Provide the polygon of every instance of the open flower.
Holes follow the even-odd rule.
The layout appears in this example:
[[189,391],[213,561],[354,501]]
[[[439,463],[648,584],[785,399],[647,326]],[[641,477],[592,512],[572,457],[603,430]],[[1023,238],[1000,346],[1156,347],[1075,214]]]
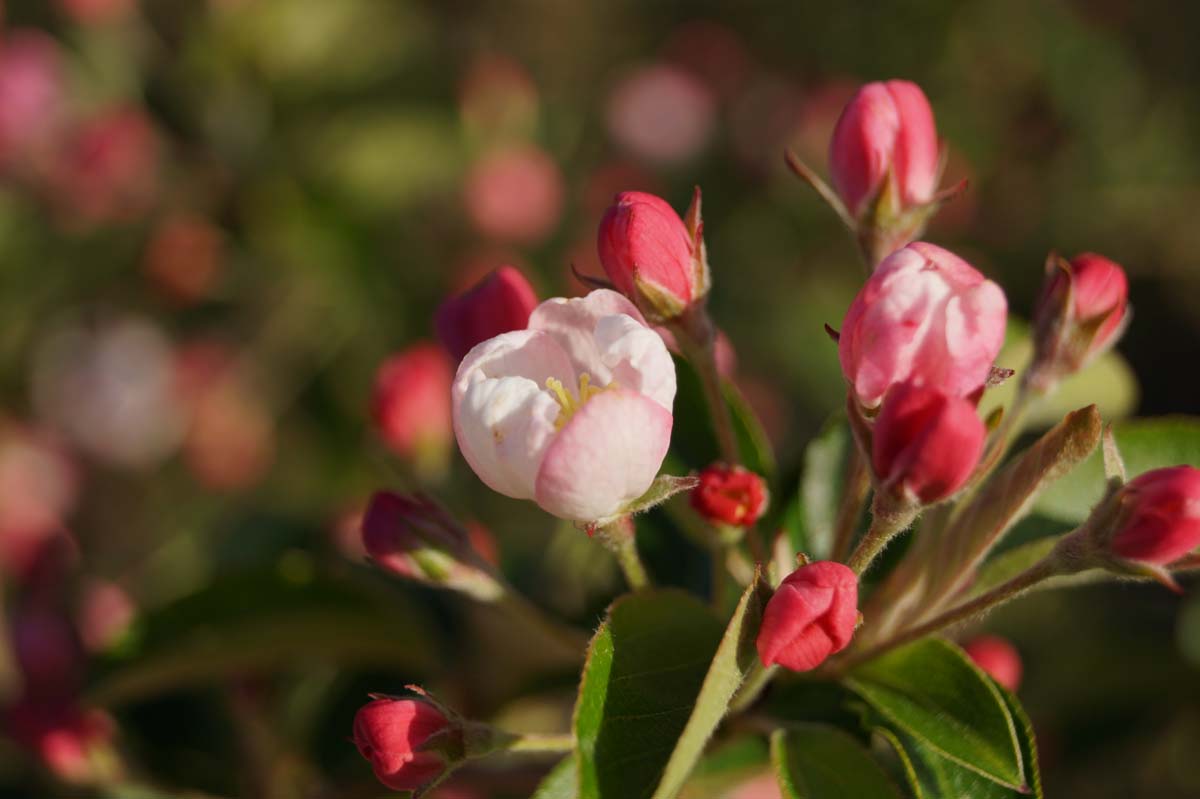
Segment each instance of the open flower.
[[550,514],[566,519],[591,523],[614,515],[649,489],[667,452],[673,420],[671,411],[676,388],[674,365],[664,344],[630,301],[613,291],[597,290],[583,298],[547,300],[532,312],[527,329],[503,334],[474,346],[459,365],[452,392],[455,431],[462,454],[481,479],[491,488],[512,498],[531,499]]

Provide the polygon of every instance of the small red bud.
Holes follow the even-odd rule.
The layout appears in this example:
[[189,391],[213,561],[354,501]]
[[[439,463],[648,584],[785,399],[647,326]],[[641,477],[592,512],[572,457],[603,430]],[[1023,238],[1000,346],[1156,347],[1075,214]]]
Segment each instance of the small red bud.
[[721,524],[748,527],[756,523],[768,506],[768,492],[764,481],[760,476],[741,467],[715,464],[703,470],[699,475],[700,483],[690,494],[691,506],[709,521]]
[[982,454],[986,430],[973,405],[966,400],[948,395],[907,381],[893,386],[885,398],[875,424],[872,449],[872,463],[880,485],[901,497],[929,504],[947,498],[964,485],[974,470]]
[[406,458],[439,457],[447,450],[452,434],[450,399],[452,368],[444,352],[433,343],[419,343],[385,360],[376,374],[372,406],[373,415],[379,430],[387,444],[399,455]]
[[1118,498],[1122,511],[1122,520],[1111,542],[1111,550],[1122,558],[1156,564],[1168,564],[1184,556],[1200,545],[1200,469],[1182,465],[1149,471],[1132,480],[1121,489]]
[[435,320],[438,337],[455,361],[459,361],[477,344],[506,332],[524,329],[533,310],[538,304],[536,292],[521,272],[513,266],[502,266],[467,291],[445,301],[438,309]]
[[450,728],[450,721],[431,704],[421,700],[378,698],[359,709],[354,721],[354,741],[361,755],[369,761],[379,781],[393,790],[418,790],[438,777],[447,767],[449,758],[441,751],[425,748],[431,739]]
[[808,671],[817,667],[829,656],[844,649],[850,642],[858,621],[857,596],[857,576],[847,566],[831,561],[819,561],[802,566],[786,577],[766,606],[757,642],[757,650],[764,666],[778,664],[794,671]]
[[1023,672],[1022,660],[1015,647],[1006,639],[992,635],[982,635],[963,645],[964,651],[977,666],[1010,692],[1015,692],[1019,687]]
[[1093,253],[1083,253],[1068,261],[1052,256],[1048,268],[1048,275],[1034,316],[1036,357],[1031,374],[1046,387],[1059,378],[1078,371],[1113,345],[1124,329],[1128,308],[1128,282],[1124,270],[1113,261]]

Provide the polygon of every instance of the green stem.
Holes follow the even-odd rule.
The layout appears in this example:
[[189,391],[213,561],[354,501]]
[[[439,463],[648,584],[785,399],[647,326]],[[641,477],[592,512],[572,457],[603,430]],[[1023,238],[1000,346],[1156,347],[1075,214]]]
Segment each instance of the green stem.
[[849,553],[870,485],[870,478],[865,459],[856,445],[849,454],[842,495],[835,522],[835,533],[832,548],[832,560],[842,561]]
[[676,340],[684,355],[696,371],[701,383],[722,459],[729,464],[741,463],[740,452],[733,426],[732,416],[725,398],[722,381],[716,361],[715,329],[704,308],[700,307],[689,311],[670,327],[676,335]]
[[650,581],[636,548],[635,529],[632,517],[626,516],[610,524],[598,528],[594,536],[614,554],[631,589],[635,591],[650,587]]
[[873,515],[872,524],[845,564],[858,575],[863,574],[892,539],[909,527],[919,511],[919,507],[915,505],[897,504],[888,499],[886,494],[877,493],[872,509]]
[[904,630],[893,637],[863,651],[851,654],[836,664],[836,672],[842,674],[862,663],[870,661],[895,648],[920,639],[946,628],[967,621],[1019,596],[1043,580],[1066,573],[1069,569],[1058,559],[1052,555],[1002,584],[957,607],[952,608],[925,622]]
[[732,699],[729,706],[729,715],[736,714],[751,706],[770,682],[778,670],[778,666],[764,667],[759,659],[755,658],[749,672],[737,692]]
[[571,752],[575,746],[574,736],[570,734],[527,734],[516,739],[505,747],[505,751],[513,753],[564,753]]

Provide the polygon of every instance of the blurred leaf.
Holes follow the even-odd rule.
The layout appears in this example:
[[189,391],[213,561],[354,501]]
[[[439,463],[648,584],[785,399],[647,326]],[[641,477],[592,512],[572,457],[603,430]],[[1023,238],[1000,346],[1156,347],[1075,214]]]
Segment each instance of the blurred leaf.
[[992,559],[981,568],[971,584],[971,596],[984,593],[1016,576],[1044,558],[1057,545],[1058,537],[1050,537],[1033,541],[1010,550]]
[[711,799],[715,796],[723,796],[728,789],[762,773],[769,760],[769,752],[765,740],[755,736],[742,736],[721,744],[703,757],[694,771],[693,775],[680,795],[681,799]]
[[[1035,428],[1049,427],[1070,411],[1088,404],[1096,404],[1102,416],[1107,420],[1119,419],[1130,415],[1136,408],[1139,393],[1136,376],[1126,360],[1118,352],[1110,351],[1099,358],[1082,371],[1064,380],[1050,397],[1034,404],[1026,417],[1026,423]],[[985,392],[978,408],[984,419],[997,407],[1010,407],[1020,381],[1020,373],[1031,361],[1032,351],[1028,322],[1009,316],[1004,347],[995,361],[999,366],[1016,369],[1019,374],[1001,385]]]
[[1015,522],[1027,513],[1035,499],[1044,488],[1067,474],[1095,450],[1101,436],[1102,422],[1094,405],[1071,413],[1059,424],[1001,468],[965,506],[957,508],[941,533],[921,545],[928,551],[927,572],[934,575],[928,595],[937,598],[947,591],[957,590]]
[[724,382],[724,395],[732,416],[735,434],[738,440],[739,449],[745,466],[752,471],[769,478],[774,474],[776,467],[775,457],[770,440],[758,417],[735,384],[729,381]]
[[[677,379],[677,389],[674,408],[674,424],[672,447],[692,468],[700,469],[721,458],[719,449],[701,382],[695,370],[685,358],[674,356]],[[769,478],[774,472],[776,465],[770,442],[758,419],[736,386],[727,381],[723,385],[725,398],[731,414],[741,454],[746,468]]]
[[531,799],[575,799],[578,795],[578,781],[575,755],[569,755],[559,762],[542,781]]
[[805,724],[774,732],[771,739],[772,760],[777,774],[783,799],[899,799],[901,794],[881,766],[861,744],[843,730],[827,725]]
[[589,648],[574,716],[581,799],[605,798],[644,799],[652,794],[689,719],[723,634],[721,625],[702,602],[680,591],[664,590],[631,594],[616,600]]
[[344,579],[304,571],[293,564],[285,569],[242,573],[221,578],[200,591],[142,616],[131,644],[100,665],[91,693],[93,701],[107,706],[147,697],[182,686],[225,679],[248,672],[287,668],[304,659],[347,664],[398,667],[422,674],[437,664],[434,632],[421,608],[399,592],[373,590]]
[[698,761],[708,741],[725,715],[730,701],[750,670],[757,662],[756,640],[765,606],[772,593],[761,573],[756,573],[755,578],[743,594],[732,616],[700,690],[690,717],[667,763],[662,779],[653,795],[654,799],[669,799],[677,795]]
[[[1200,466],[1200,418],[1187,416],[1173,416],[1120,422],[1114,425],[1114,434],[1129,475],[1132,477],[1152,469],[1183,464]],[[1039,496],[1036,507],[1039,512],[1067,523],[1078,524],[1085,520],[1091,509],[1103,494],[1105,483],[1101,453],[1098,452]]]
[[941,639],[931,638],[894,650],[855,670],[846,681],[847,686],[861,697],[891,725],[958,765],[1016,790],[1025,783],[1023,758],[1014,720],[999,690],[958,648]]
[[784,513],[783,522],[796,552],[803,552],[814,559],[829,558],[832,548],[838,509],[846,471],[847,461],[853,443],[843,414],[839,413],[829,418],[805,449],[803,473],[798,493]]

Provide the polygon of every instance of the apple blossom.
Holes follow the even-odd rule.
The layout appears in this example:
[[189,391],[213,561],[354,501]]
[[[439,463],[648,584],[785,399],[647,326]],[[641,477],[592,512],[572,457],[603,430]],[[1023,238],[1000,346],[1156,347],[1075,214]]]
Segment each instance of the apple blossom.
[[582,298],[548,300],[534,310],[526,330],[505,333],[475,346],[460,363],[452,390],[455,432],[463,455],[479,477],[491,488],[512,498],[531,499],[555,517],[589,523],[615,515],[649,489],[667,452],[673,420],[671,411],[676,389],[674,365],[664,343],[629,300],[610,290],[599,289]]
[[443,752],[423,749],[432,739],[450,730],[450,721],[430,703],[414,699],[378,698],[359,709],[354,720],[354,742],[362,756],[369,761],[379,781],[393,790],[417,790],[432,782],[447,768],[448,760]]
[[967,396],[982,388],[1004,340],[1007,306],[1003,291],[962,259],[935,245],[917,241],[893,253],[882,262],[850,306],[840,330],[839,353],[843,373],[861,405],[874,409],[894,383],[912,379],[952,396]]
[[420,342],[388,358],[377,370],[372,401],[372,414],[378,429],[384,440],[395,453],[405,458],[440,460],[450,437],[452,424],[448,397],[453,369],[444,352],[431,342]]
[[1152,470],[1136,477],[1123,487],[1116,497],[1120,505],[1121,521],[1111,541],[1111,550],[1121,558],[1155,564],[1169,564],[1200,546],[1200,469],[1183,465]]
[[705,468],[699,475],[700,484],[690,494],[691,506],[704,517],[715,523],[737,526],[753,526],[765,511],[768,503],[768,494],[764,480],[758,475],[741,467],[717,464]]
[[850,642],[858,622],[857,598],[858,592],[858,579],[854,572],[842,564],[830,561],[820,561],[803,565],[785,578],[766,606],[757,640],[757,650],[764,666],[778,664],[794,671],[808,671],[817,667],[829,656],[844,649]]

